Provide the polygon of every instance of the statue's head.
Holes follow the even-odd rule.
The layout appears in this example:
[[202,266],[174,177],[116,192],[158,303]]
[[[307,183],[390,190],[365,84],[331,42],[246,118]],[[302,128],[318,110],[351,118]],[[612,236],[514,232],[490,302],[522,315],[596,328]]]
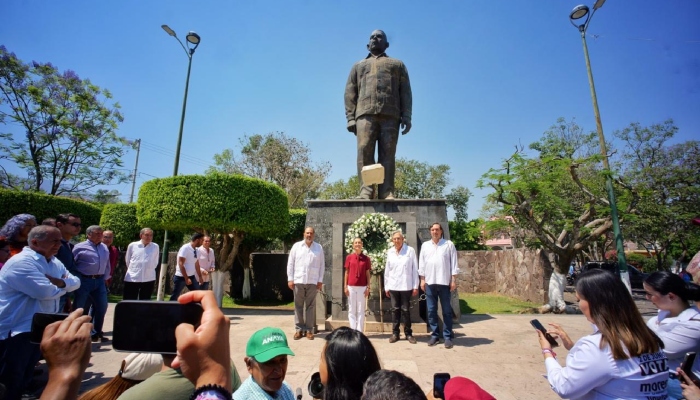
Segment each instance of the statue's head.
[[371,34],[369,42],[367,45],[367,49],[375,56],[382,54],[389,46],[386,35],[382,30],[374,30]]

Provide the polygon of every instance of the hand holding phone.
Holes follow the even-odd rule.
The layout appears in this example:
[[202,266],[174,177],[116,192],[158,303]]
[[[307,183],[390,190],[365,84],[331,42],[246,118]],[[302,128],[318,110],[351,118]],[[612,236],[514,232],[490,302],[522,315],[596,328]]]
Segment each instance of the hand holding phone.
[[433,397],[437,399],[444,399],[444,389],[447,382],[451,377],[449,373],[435,373],[433,381]]
[[198,328],[203,312],[201,305],[197,303],[181,304],[177,302],[128,301],[121,301],[116,305],[114,315],[113,342],[113,348],[118,351],[135,352],[144,352],[166,354],[177,354],[175,331],[177,326],[182,323],[188,323]]
[[683,361],[680,366],[681,371],[686,375],[688,379],[683,378],[682,374],[679,375],[679,379],[681,379],[687,384],[695,384],[696,386],[700,386],[700,379],[694,373],[692,369],[696,356],[695,351],[686,353]]
[[30,343],[39,344],[41,343],[44,331],[47,326],[54,322],[65,320],[69,314],[59,313],[35,313],[32,319],[32,322],[30,336]]
[[531,324],[535,329],[540,331],[553,348],[559,346],[558,342],[549,334],[545,328],[537,319],[534,319],[530,321]]

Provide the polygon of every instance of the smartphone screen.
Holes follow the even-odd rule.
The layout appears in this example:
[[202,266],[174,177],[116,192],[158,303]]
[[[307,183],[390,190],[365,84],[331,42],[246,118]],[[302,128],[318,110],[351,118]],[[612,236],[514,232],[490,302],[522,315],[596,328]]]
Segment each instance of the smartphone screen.
[[450,373],[435,373],[433,383],[433,397],[440,399],[444,399],[444,389],[445,385],[450,378]]
[[38,344],[41,342],[45,328],[51,323],[64,320],[68,315],[63,313],[35,313],[33,317],[32,322],[30,336],[30,342],[33,343]]
[[534,319],[530,321],[530,322],[533,327],[543,333],[545,337],[552,347],[557,347],[558,345],[557,341],[549,334],[548,335],[546,328],[536,319]]
[[158,353],[163,354],[176,354],[175,328],[181,323],[188,323],[198,327],[200,323],[203,310],[199,303],[181,304],[177,302],[131,301],[122,301],[116,305],[114,315],[113,342],[113,348],[118,351]]

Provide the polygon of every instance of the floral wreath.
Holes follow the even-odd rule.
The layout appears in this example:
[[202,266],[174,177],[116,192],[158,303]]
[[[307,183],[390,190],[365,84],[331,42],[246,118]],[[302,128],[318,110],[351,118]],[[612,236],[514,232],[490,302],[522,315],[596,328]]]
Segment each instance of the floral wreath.
[[375,275],[379,275],[383,273],[386,265],[386,255],[387,251],[392,245],[391,236],[396,231],[401,229],[394,219],[387,215],[382,213],[367,213],[354,222],[353,222],[346,232],[344,247],[347,254],[353,253],[352,241],[356,238],[361,238],[363,242],[363,253],[369,257],[371,261],[371,273]]

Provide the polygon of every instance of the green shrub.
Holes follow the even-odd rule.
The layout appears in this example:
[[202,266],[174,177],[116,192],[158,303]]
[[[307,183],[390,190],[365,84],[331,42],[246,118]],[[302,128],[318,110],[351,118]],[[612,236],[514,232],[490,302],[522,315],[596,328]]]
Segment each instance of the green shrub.
[[102,216],[99,224],[106,230],[112,230],[114,233],[114,240],[113,244],[118,247],[125,247],[130,243],[139,239],[140,226],[139,226],[136,215],[136,203],[128,204],[109,204],[105,205],[102,211]]
[[35,216],[38,223],[47,218],[53,218],[62,213],[73,213],[81,217],[83,227],[99,224],[101,213],[101,208],[85,201],[58,196],[49,195],[37,192],[0,189],[0,203],[2,206],[0,209],[0,226],[13,216],[22,213],[27,213]]
[[284,237],[282,238],[285,243],[289,244],[293,243],[302,239],[306,223],[307,209],[290,209],[289,212],[290,220],[289,229]]
[[290,214],[288,210],[286,193],[276,185],[261,180],[238,175],[213,174],[181,176],[155,179],[145,182],[140,189],[137,206],[137,217],[140,224],[155,229],[164,229],[188,232],[194,230],[204,230],[220,233],[228,233],[234,230],[261,237],[282,235],[290,229]]

